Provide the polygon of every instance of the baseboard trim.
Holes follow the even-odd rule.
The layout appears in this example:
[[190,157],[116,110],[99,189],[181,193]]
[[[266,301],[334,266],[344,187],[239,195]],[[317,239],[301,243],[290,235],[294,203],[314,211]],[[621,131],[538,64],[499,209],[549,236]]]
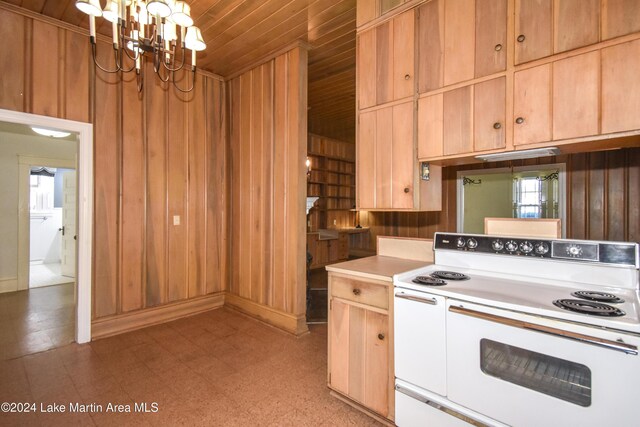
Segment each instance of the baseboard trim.
[[17,279],[18,278],[15,277],[11,278],[4,278],[0,279],[0,293],[12,292],[18,290],[18,284]]
[[297,336],[303,335],[309,332],[307,327],[305,315],[296,315],[288,313],[260,304],[239,296],[226,292],[225,295],[225,306],[236,310],[249,316]]
[[199,297],[129,313],[97,319],[92,322],[92,340],[103,338],[174,320],[208,311],[213,309],[220,308],[224,305],[225,296],[223,292],[213,294]]

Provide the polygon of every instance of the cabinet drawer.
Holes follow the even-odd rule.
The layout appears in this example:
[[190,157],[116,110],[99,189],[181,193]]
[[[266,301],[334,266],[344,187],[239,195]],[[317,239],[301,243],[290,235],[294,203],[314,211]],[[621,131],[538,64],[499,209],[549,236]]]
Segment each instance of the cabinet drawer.
[[383,309],[388,309],[389,303],[389,289],[387,286],[363,281],[345,277],[331,276],[331,296],[368,305],[374,306]]

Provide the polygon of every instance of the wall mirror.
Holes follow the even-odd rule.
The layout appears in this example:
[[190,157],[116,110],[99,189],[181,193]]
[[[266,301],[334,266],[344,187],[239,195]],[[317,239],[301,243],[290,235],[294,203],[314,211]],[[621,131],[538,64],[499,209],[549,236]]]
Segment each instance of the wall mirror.
[[566,237],[565,212],[566,189],[565,180],[565,163],[507,168],[466,170],[457,172],[457,232],[484,234],[484,217],[513,218],[561,218],[562,237]]

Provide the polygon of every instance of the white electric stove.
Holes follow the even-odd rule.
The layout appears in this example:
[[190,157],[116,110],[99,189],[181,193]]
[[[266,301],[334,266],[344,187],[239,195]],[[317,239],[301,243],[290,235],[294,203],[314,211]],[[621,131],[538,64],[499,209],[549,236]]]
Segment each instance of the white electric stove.
[[396,390],[396,421],[399,426],[424,425],[430,422],[436,425],[600,425],[604,423],[626,425],[635,418],[632,384],[640,383],[640,337],[639,246],[633,243],[555,240],[436,233],[434,240],[435,264],[396,276],[394,307]]

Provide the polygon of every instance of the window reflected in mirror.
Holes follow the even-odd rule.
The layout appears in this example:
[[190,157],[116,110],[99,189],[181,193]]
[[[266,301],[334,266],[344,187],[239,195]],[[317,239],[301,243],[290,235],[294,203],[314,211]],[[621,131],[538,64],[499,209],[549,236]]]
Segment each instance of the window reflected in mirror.
[[[462,171],[458,172],[458,205],[457,232],[484,234],[484,217],[499,218],[524,218],[528,219],[545,218],[563,219],[565,208],[564,164],[554,164],[542,166],[492,169],[481,169]],[[564,221],[562,221],[562,235],[565,236]]]

